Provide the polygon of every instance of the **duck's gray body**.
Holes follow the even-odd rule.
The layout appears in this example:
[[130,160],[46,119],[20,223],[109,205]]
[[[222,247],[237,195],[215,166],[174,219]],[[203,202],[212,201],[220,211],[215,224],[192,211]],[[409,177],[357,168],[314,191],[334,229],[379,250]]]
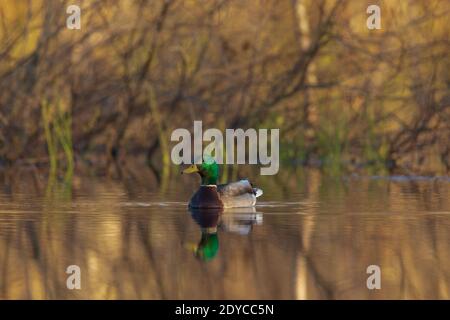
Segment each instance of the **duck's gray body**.
[[217,189],[225,208],[242,207],[251,207],[255,206],[258,197],[262,195],[262,190],[257,188],[253,188],[250,182],[247,179],[227,184],[218,185]]

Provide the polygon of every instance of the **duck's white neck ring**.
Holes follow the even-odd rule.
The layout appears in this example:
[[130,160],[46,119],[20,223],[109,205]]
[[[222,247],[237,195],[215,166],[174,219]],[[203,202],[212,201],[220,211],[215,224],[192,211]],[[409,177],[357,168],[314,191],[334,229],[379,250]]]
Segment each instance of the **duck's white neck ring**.
[[208,185],[203,184],[200,186],[205,187],[216,187],[217,189],[217,185],[207,184]]

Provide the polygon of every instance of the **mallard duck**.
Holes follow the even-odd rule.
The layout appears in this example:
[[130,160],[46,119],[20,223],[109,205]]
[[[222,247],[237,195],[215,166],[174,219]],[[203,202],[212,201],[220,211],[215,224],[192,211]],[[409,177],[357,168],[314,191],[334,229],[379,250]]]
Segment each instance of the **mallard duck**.
[[201,186],[192,197],[189,203],[189,208],[222,208],[245,207],[250,207],[255,206],[257,197],[261,196],[263,193],[261,189],[255,188],[252,185],[249,180],[245,179],[235,182],[217,185],[217,182],[219,174],[219,165],[213,160],[204,161],[199,165],[194,164],[190,166],[182,171],[183,174],[198,173],[201,178]]

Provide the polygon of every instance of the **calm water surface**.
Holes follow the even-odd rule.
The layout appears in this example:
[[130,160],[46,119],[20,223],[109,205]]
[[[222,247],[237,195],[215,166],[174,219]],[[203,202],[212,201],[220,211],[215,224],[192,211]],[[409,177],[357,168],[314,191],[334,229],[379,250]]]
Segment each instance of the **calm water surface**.
[[[238,209],[222,212],[188,212],[186,204],[197,182],[185,180],[171,183],[163,192],[161,188],[89,178],[76,178],[72,190],[62,189],[51,192],[35,191],[30,183],[22,183],[0,193],[0,299],[328,299],[382,299],[405,298],[450,299],[450,183],[449,179],[358,177],[328,178],[312,172],[275,182],[261,181],[259,185],[266,191],[255,209]],[[67,290],[65,269],[70,265],[78,265],[81,269],[82,290]],[[382,274],[382,289],[368,291],[366,267],[373,264],[380,266]]]

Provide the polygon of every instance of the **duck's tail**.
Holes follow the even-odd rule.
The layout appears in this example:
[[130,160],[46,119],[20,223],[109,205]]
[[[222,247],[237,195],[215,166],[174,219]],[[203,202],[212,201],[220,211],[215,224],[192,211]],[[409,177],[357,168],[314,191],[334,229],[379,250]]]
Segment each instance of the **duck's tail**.
[[262,195],[263,193],[263,191],[261,189],[257,188],[253,188],[253,192],[254,192],[256,198]]

